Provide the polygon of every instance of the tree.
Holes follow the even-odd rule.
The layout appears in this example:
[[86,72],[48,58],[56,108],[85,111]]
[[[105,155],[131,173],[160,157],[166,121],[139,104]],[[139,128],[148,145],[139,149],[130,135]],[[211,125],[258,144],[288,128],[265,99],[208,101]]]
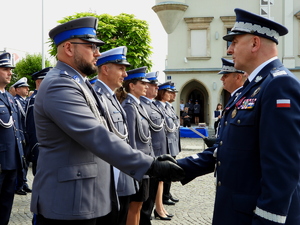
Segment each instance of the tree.
[[[36,89],[35,88],[35,83],[31,78],[31,74],[32,74],[38,71],[42,70],[42,55],[40,54],[32,54],[34,55],[27,54],[25,57],[16,63],[16,67],[13,70],[14,75],[13,75],[9,86],[13,85],[14,83],[23,77],[27,77],[30,90]],[[52,66],[48,60],[46,58],[45,62],[45,66],[48,67]]]
[[[105,45],[101,46],[101,52],[103,52],[116,47],[122,46],[126,46],[128,49],[126,58],[128,62],[132,65],[129,69],[133,69],[138,68],[143,66],[147,66],[149,72],[152,66],[152,62],[149,58],[152,53],[150,44],[151,40],[148,27],[148,23],[143,20],[136,19],[134,15],[122,13],[117,16],[112,16],[107,14],[97,15],[93,13],[78,13],[74,15],[66,17],[57,23],[63,23],[79,18],[88,16],[92,16],[98,18],[99,22],[98,21],[97,37],[106,43]],[[56,54],[56,48],[53,40],[49,39],[50,47],[50,55],[55,56]]]

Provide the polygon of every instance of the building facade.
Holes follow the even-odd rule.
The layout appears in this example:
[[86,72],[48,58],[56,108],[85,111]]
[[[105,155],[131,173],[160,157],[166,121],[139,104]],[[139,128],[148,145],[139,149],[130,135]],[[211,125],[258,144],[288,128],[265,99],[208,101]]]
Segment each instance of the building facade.
[[218,103],[226,104],[230,94],[222,89],[221,75],[218,74],[222,65],[221,58],[231,59],[231,55],[227,55],[226,49],[231,44],[225,41],[221,38],[230,31],[235,22],[235,17],[234,8],[241,8],[256,14],[261,15],[282,24],[288,28],[289,32],[286,36],[280,37],[278,46],[279,58],[287,68],[288,68],[300,79],[300,0],[254,0],[250,1],[242,0],[231,0],[227,1],[219,0],[180,0],[172,1],[156,0],[156,4],[152,8],[159,18],[168,36],[168,49],[165,68],[165,80],[172,80],[175,84],[176,88],[178,92],[176,100],[173,104],[179,116],[179,105],[182,98],[185,104],[189,99],[198,100],[201,107],[200,122],[203,122],[212,127],[214,122],[213,113]]

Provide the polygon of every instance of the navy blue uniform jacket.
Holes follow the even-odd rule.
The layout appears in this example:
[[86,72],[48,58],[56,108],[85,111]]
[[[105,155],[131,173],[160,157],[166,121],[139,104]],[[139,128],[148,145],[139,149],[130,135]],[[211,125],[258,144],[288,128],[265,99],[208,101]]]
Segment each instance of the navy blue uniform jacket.
[[187,176],[181,183],[185,184],[197,176],[213,171],[213,165],[216,161],[216,195],[213,219],[213,225],[276,225],[280,224],[293,225],[300,224],[300,147],[299,143],[300,137],[300,85],[298,80],[276,59],[265,66],[243,90],[236,100],[225,108],[224,114],[221,120],[219,137],[220,141],[217,151],[217,158],[213,158],[213,148],[193,156],[178,161],[179,166],[185,169]]

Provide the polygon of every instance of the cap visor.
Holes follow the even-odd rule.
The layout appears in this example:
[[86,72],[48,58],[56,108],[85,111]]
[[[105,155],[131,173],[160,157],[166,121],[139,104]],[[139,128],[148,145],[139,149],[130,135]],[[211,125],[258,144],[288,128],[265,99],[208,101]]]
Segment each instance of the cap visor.
[[[125,65],[126,67],[130,67],[132,65],[130,63],[126,61],[121,61],[123,62],[117,62],[114,64]],[[113,61],[112,63],[114,63]]]
[[2,65],[4,66],[0,66],[0,67],[13,68],[11,69],[16,68],[14,66],[10,65]]
[[79,38],[82,40],[89,42],[94,43],[98,46],[101,46],[105,44],[106,43],[101,40],[94,38]]
[[148,83],[150,83],[148,79],[142,78],[141,81]]
[[228,41],[230,41],[231,42],[236,35],[238,35],[247,34],[243,32],[232,32],[228,34],[224,36],[223,35],[223,40]]

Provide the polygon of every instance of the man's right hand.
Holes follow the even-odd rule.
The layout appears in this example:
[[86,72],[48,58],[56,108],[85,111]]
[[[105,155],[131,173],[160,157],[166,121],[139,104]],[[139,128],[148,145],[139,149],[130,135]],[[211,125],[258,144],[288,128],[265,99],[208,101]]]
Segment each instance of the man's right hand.
[[185,174],[184,170],[181,167],[176,164],[176,160],[172,157],[169,155],[165,154],[154,158],[154,160],[151,166],[147,172],[146,174],[150,175],[149,176],[158,178],[163,181],[179,181],[185,178]]

